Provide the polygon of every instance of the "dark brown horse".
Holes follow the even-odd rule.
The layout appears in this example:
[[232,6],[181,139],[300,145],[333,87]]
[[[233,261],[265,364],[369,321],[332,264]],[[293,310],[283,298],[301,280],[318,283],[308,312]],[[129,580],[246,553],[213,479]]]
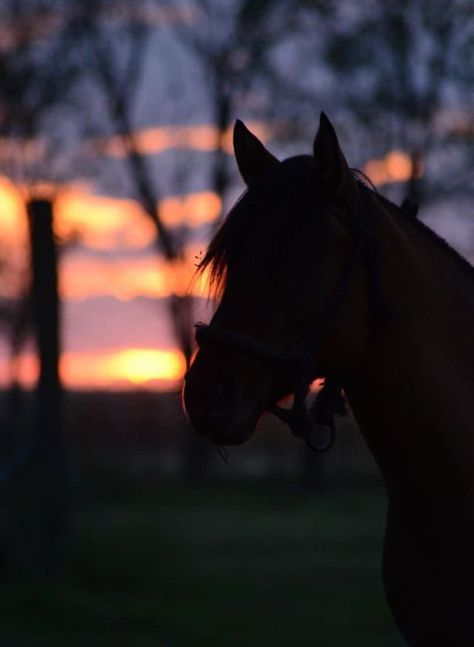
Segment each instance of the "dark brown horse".
[[283,396],[294,393],[296,403],[287,417],[294,434],[305,437],[310,423],[304,402],[310,380],[325,375],[331,384],[342,386],[363,433],[383,475],[389,499],[382,573],[387,599],[407,644],[418,647],[473,647],[474,636],[474,269],[429,228],[372,190],[347,165],[330,122],[322,114],[312,156],[298,156],[280,162],[239,122],[235,125],[234,144],[237,163],[248,188],[210,244],[202,266],[208,267],[221,300],[210,326],[199,330],[200,349],[186,377],[183,402],[196,431],[218,444],[242,443],[251,435],[260,416],[267,410],[281,413],[274,404]]

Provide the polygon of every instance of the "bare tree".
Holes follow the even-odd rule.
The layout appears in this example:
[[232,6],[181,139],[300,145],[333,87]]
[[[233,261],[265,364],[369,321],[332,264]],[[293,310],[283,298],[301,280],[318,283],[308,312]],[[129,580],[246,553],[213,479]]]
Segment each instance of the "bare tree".
[[223,206],[234,175],[234,169],[229,164],[228,149],[227,145],[229,130],[236,115],[268,122],[275,114],[275,107],[288,91],[288,87],[284,87],[273,55],[275,47],[293,31],[294,26],[286,3],[279,0],[241,0],[231,3],[222,3],[217,0],[195,0],[192,6],[196,8],[196,20],[190,24],[177,25],[175,32],[187,48],[191,56],[199,61],[206,84],[205,91],[209,108],[209,121],[214,128],[215,140],[209,164],[210,188],[220,199]]
[[[427,0],[404,0],[395,4],[373,0],[365,2],[341,2],[337,0],[321,4],[318,0],[300,0],[298,4],[305,31],[312,33],[325,69],[325,89],[322,93],[325,102],[332,102],[333,109],[340,113],[349,130],[358,131],[359,147],[377,156],[395,147],[407,151],[412,161],[412,173],[404,192],[415,198],[434,199],[472,185],[469,134],[472,130],[472,80],[474,73],[472,53],[474,22],[471,3],[467,0],[444,0],[434,3]],[[421,165],[426,168],[421,187],[419,179]],[[441,174],[436,171],[444,157],[446,163]]]
[[[133,119],[137,89],[143,77],[142,70],[150,29],[146,19],[145,3],[136,1],[132,9],[129,5],[118,3],[114,6],[114,26],[110,21],[111,17],[109,5],[101,0],[89,0],[77,4],[77,24],[80,28],[84,46],[83,53],[87,68],[102,90],[113,126],[114,134],[120,138],[126,153],[125,157],[137,196],[145,212],[156,228],[156,243],[159,251],[171,265],[183,256],[183,251],[169,229],[165,226],[160,213],[160,196],[155,182],[150,173],[145,156],[141,152]],[[177,294],[171,294],[170,311],[179,345],[188,362],[191,354],[190,332],[183,329],[182,320],[188,319],[189,301]]]

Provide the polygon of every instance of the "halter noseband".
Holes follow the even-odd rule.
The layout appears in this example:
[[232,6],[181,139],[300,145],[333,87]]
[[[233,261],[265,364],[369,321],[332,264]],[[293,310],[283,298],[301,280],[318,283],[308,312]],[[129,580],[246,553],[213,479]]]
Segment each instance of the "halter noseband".
[[[352,233],[355,242],[354,251],[340,277],[335,291],[328,301],[319,325],[304,346],[294,348],[290,350],[281,350],[244,334],[223,329],[216,325],[196,324],[195,338],[199,347],[211,346],[220,346],[235,352],[239,352],[271,364],[278,369],[287,371],[292,380],[294,400],[291,409],[280,407],[273,403],[266,409],[288,425],[292,434],[297,437],[302,438],[311,449],[318,452],[325,451],[332,445],[335,435],[334,416],[347,414],[340,382],[333,376],[326,376],[323,387],[311,405],[307,408],[306,399],[312,382],[319,374],[313,359],[314,355],[320,348],[329,327],[338,316],[351,287],[352,279],[357,270],[364,266],[367,270],[369,281],[369,291],[372,326],[374,330],[386,319],[388,313],[382,291],[376,245],[374,224],[369,205],[362,204],[363,208],[359,209],[357,230]],[[311,439],[314,431],[319,431],[321,427],[329,427],[329,441],[323,446],[316,446]],[[344,224],[345,216],[331,205],[330,209]],[[359,194],[364,204],[368,200],[365,186]]]

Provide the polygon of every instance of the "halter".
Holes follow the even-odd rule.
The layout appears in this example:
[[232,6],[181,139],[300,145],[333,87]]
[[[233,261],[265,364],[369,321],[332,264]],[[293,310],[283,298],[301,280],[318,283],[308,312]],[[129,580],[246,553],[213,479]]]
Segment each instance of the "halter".
[[[326,376],[323,387],[311,405],[307,408],[306,401],[311,383],[319,374],[313,358],[316,352],[320,349],[329,326],[336,320],[352,286],[352,279],[359,268],[365,267],[369,281],[370,308],[373,334],[387,317],[388,313],[382,291],[374,223],[370,207],[367,203],[369,192],[361,186],[362,208],[358,209],[357,228],[351,232],[354,239],[354,250],[340,277],[334,292],[328,300],[322,317],[318,326],[305,344],[288,350],[281,350],[244,334],[223,329],[216,325],[195,324],[195,338],[199,347],[216,346],[244,354],[272,365],[278,370],[286,371],[292,379],[294,400],[291,409],[286,409],[273,404],[266,409],[286,423],[294,436],[303,439],[312,450],[320,452],[325,451],[332,445],[335,435],[334,415],[345,415],[347,412],[342,394],[342,386],[336,376]],[[311,439],[314,432],[319,431],[321,427],[329,427],[329,441],[322,446],[315,445]],[[343,213],[331,205],[328,209],[347,227],[347,219]]]

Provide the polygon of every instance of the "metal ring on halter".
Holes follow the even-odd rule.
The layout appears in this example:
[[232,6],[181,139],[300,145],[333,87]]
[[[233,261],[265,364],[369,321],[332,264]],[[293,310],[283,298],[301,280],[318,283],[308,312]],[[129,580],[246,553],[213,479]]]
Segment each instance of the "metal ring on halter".
[[[267,409],[270,412],[286,424],[287,424],[294,436],[303,439],[308,448],[315,452],[320,453],[328,451],[334,443],[335,437],[335,426],[333,420],[326,425],[321,425],[314,421],[306,409],[304,409],[308,422],[304,433],[303,433],[292,425],[292,409],[285,409],[276,405],[273,405]],[[322,427],[329,427],[329,440],[322,446],[315,446],[311,440],[311,432],[310,427],[318,433]]]
[[304,437],[304,441],[308,448],[317,453],[323,453],[328,451],[332,446],[335,440],[335,427],[334,422],[327,426],[329,427],[329,439],[325,445],[316,447],[311,441],[309,436]]

